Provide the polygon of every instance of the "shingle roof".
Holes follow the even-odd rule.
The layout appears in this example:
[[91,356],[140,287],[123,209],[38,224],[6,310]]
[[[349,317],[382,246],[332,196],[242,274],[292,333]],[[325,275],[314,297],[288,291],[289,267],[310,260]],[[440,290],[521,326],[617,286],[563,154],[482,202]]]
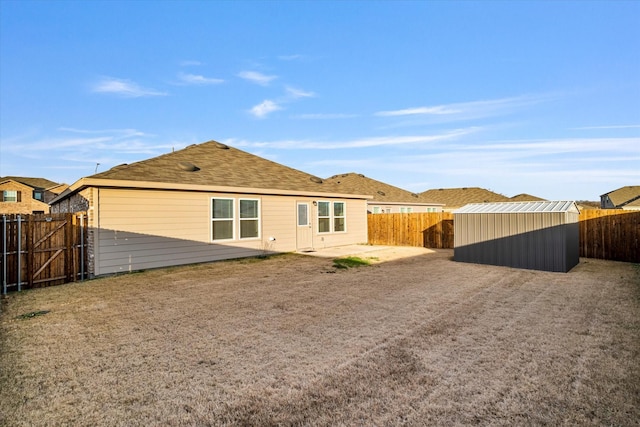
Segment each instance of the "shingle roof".
[[132,181],[137,181],[235,187],[328,193],[357,194],[332,182],[328,182],[309,174],[260,157],[215,141],[210,141],[189,146],[184,149],[135,163],[114,167],[104,172],[93,175],[87,178]]
[[611,201],[616,207],[620,207],[624,206],[633,201],[640,198],[640,186],[625,186],[613,191],[606,193],[601,196],[607,195]]
[[0,182],[8,180],[12,180],[29,186],[35,189],[45,189],[59,185],[59,184],[49,180],[42,178],[23,177],[9,176],[0,177]]
[[510,198],[510,200],[515,202],[536,201],[545,201],[545,199],[534,196],[524,193],[523,194],[519,194]]
[[350,172],[352,173],[338,174],[326,179],[326,182],[337,184],[345,192],[354,192],[358,194],[364,194],[373,195],[373,201],[380,202],[395,202],[411,204],[417,204],[424,203],[417,194],[399,188],[365,176],[361,174]]
[[437,203],[444,203],[447,208],[454,208],[463,206],[470,203],[502,202],[511,201],[508,197],[504,196],[482,188],[476,187],[466,187],[462,188],[432,189],[419,194],[422,200],[430,200]]

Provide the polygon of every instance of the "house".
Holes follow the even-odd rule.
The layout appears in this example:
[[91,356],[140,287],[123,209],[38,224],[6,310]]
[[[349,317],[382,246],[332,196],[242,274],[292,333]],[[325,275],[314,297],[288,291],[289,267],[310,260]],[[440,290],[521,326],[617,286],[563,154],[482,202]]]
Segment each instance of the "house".
[[418,195],[402,189],[367,177],[362,174],[352,173],[347,173],[343,174],[335,175],[325,181],[333,183],[346,190],[360,194],[370,194],[374,197],[367,201],[367,207],[368,213],[401,213],[424,212],[441,212],[443,209],[443,205],[439,203],[432,203],[423,201]]
[[465,187],[463,188],[449,188],[431,189],[421,193],[420,194],[421,199],[432,200],[439,203],[443,203],[445,206],[444,211],[451,212],[470,203],[506,202],[512,201],[507,197],[479,187]]
[[43,178],[37,178],[8,176],[6,177],[0,177],[0,214],[44,214],[50,211],[48,202],[54,198],[66,188],[66,184],[59,184]]
[[626,186],[604,194],[600,196],[601,201],[599,206],[603,209],[617,209],[640,210],[640,185],[638,186]]
[[357,194],[336,184],[214,141],[210,141],[146,160],[114,167],[107,171],[80,179],[51,203],[53,212],[87,212],[89,224],[89,243],[92,252],[89,257],[89,270],[94,276],[144,269],[252,256],[268,253],[302,251],[367,242],[367,195]]
[[538,201],[545,201],[545,199],[535,196],[524,193],[516,195],[510,198],[510,201],[515,202],[519,202]]

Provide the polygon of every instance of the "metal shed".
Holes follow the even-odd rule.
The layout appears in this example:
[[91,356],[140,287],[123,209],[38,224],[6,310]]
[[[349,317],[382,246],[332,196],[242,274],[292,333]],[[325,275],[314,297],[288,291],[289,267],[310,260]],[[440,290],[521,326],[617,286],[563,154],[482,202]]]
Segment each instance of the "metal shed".
[[496,265],[556,272],[567,272],[579,263],[579,209],[574,201],[537,201],[532,202],[477,203],[466,205],[454,212],[454,261]]

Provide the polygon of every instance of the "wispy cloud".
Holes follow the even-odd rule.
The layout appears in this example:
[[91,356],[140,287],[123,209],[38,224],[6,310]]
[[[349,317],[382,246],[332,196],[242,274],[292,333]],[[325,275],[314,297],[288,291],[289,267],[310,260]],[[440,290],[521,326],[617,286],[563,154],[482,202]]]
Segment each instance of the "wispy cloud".
[[597,130],[602,129],[606,130],[611,129],[635,129],[640,128],[640,125],[609,125],[605,126],[590,126],[582,127],[570,128],[570,130]]
[[263,86],[267,86],[273,80],[277,78],[277,76],[271,75],[266,75],[259,72],[253,71],[243,71],[238,74],[239,77],[249,81]]
[[315,93],[310,91],[306,91],[289,86],[286,86],[285,89],[288,97],[294,99],[309,97],[315,97]]
[[224,83],[223,79],[207,77],[200,75],[185,73],[179,73],[178,77],[183,84],[206,85],[211,85]]
[[280,105],[275,102],[271,100],[264,100],[263,102],[251,108],[250,111],[251,114],[258,118],[265,118],[269,114],[275,111],[283,109]]
[[384,117],[422,117],[428,120],[441,122],[470,120],[501,115],[508,115],[525,107],[544,102],[552,97],[548,95],[541,95],[537,96],[529,95],[522,95],[524,96],[511,97],[488,100],[473,101],[440,105],[415,107],[396,110],[391,110],[381,111],[374,113],[375,116]]
[[462,111],[459,109],[455,109],[445,106],[436,106],[434,107],[420,107],[389,111],[383,111],[375,113],[376,116],[395,116],[418,115],[426,115],[431,114],[435,115],[452,114],[460,113]]
[[202,65],[200,61],[194,60],[182,60],[179,65],[183,67],[194,66],[198,66]]
[[293,54],[289,55],[279,55],[277,58],[284,61],[291,61],[303,59],[306,56],[299,54]]
[[331,113],[312,113],[308,114],[304,114],[294,115],[290,117],[294,119],[314,120],[337,119],[345,119],[359,117],[361,116],[357,114],[332,113]]
[[240,140],[229,140],[229,144],[237,146],[260,148],[293,149],[346,149],[389,146],[407,145],[432,144],[440,141],[451,140],[478,131],[478,128],[468,128],[448,131],[439,134],[431,135],[391,136],[365,138],[339,141],[290,140],[273,141],[269,142]]
[[124,97],[131,98],[157,96],[167,96],[166,92],[159,91],[155,89],[145,88],[132,81],[124,79],[120,79],[109,77],[104,77],[91,88],[92,92],[99,93],[113,94]]

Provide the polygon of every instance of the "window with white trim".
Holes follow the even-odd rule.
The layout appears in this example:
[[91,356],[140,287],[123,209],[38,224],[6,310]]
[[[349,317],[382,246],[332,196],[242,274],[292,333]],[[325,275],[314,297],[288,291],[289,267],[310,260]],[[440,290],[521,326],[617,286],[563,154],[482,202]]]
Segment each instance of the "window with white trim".
[[234,199],[220,198],[212,198],[212,240],[232,240],[234,237]]
[[346,231],[346,225],[345,218],[346,220],[345,207],[345,202],[333,202],[333,227],[334,225],[333,232],[342,232]]
[[318,233],[327,233],[331,232],[331,225],[330,206],[330,202],[326,201],[320,201],[317,203],[318,209]]
[[412,213],[412,207],[400,207],[400,213]]
[[346,213],[345,202],[341,202],[317,201],[318,213],[318,233],[345,232],[346,230]]
[[255,239],[260,237],[260,199],[249,199],[219,198],[215,197],[211,199],[212,226],[211,231],[211,237],[212,241]]
[[20,202],[21,200],[21,192],[16,190],[4,190],[2,193],[2,201],[5,202]]
[[259,238],[259,200],[255,199],[240,199],[239,201],[240,209],[239,207],[240,217],[240,239],[253,238]]

